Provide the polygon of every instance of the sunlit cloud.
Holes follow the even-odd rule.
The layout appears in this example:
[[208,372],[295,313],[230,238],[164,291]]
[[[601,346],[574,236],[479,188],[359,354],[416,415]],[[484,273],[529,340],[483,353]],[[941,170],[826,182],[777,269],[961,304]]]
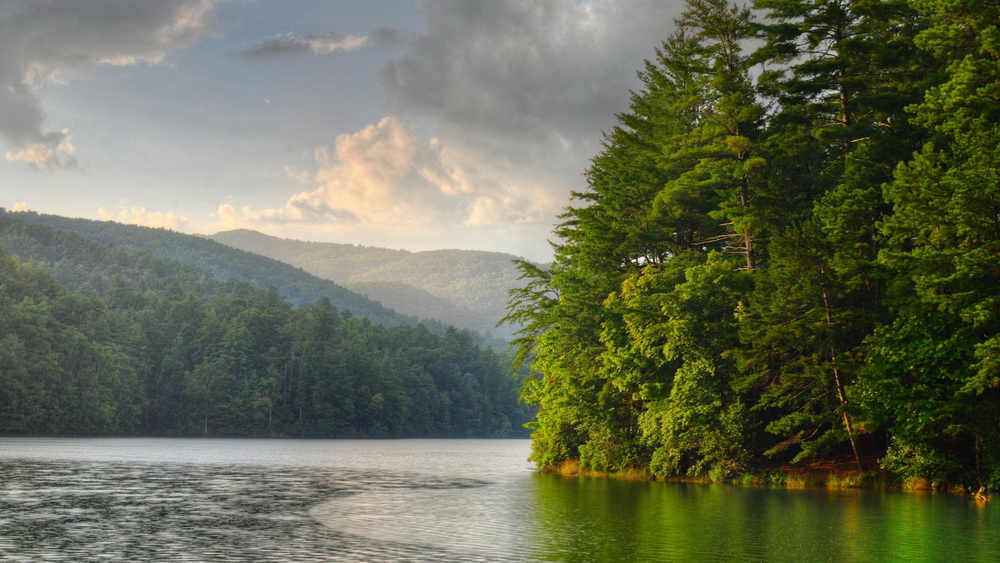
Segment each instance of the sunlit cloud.
[[[44,169],[51,169],[59,167],[68,167],[75,164],[75,148],[66,128],[61,131],[42,135],[42,142],[33,142],[28,141],[19,144],[19,148],[7,151],[5,157],[11,161],[20,161]],[[17,142],[8,144],[18,147]]]
[[[355,133],[337,136],[334,148],[316,148],[314,155],[315,169],[308,177],[312,188],[293,195],[279,208],[254,211],[245,207],[238,211],[228,203],[218,214],[218,219],[232,224],[317,222],[343,224],[358,224],[396,229],[464,223],[472,219],[482,223],[485,214],[472,215],[476,202],[499,188],[497,183],[457,164],[436,140],[422,140],[412,128],[392,117],[386,118]],[[303,171],[288,171],[294,178],[303,179]],[[504,203],[516,205],[513,197],[507,197]]]
[[26,202],[16,202],[11,209],[12,212],[26,212],[30,210]]
[[628,90],[640,86],[636,72],[668,35],[684,3],[641,0],[554,0],[531,2],[469,2],[465,0],[435,0],[422,3],[425,28],[407,42],[405,52],[381,67],[379,78],[390,110],[403,118],[418,120],[468,170],[474,170],[503,188],[482,193],[471,203],[464,220],[469,224],[501,223],[530,224],[526,216],[537,213],[553,223],[573,191],[582,189],[589,160],[601,150],[602,132],[615,124],[615,115],[628,109]]
[[460,153],[451,152],[436,139],[423,140],[413,128],[392,117],[388,117],[355,133],[338,136],[333,148],[316,148],[313,157],[315,168],[307,175],[301,170],[288,169],[289,177],[308,181],[307,189],[293,195],[280,207],[256,210],[227,203],[219,205],[212,230],[247,228],[272,232],[296,226],[342,234],[359,233],[400,246],[421,238],[443,237],[446,231],[461,239],[463,230],[478,231],[525,223],[544,223],[550,204],[543,190],[504,185],[462,162]]
[[165,213],[159,212],[149,212],[143,207],[130,206],[119,209],[117,213],[108,210],[103,207],[98,209],[98,216],[103,220],[156,228],[163,228],[178,231],[189,231],[190,222],[187,217],[180,216],[172,212]]

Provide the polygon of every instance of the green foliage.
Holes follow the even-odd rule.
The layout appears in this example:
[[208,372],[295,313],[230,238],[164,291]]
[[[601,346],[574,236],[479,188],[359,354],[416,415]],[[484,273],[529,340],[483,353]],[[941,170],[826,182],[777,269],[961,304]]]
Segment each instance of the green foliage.
[[928,127],[932,137],[922,150],[897,168],[892,182],[885,185],[885,195],[895,212],[881,227],[892,243],[882,258],[899,272],[894,328],[913,337],[901,342],[898,334],[880,333],[874,343],[879,354],[866,381],[870,395],[881,388],[895,393],[893,403],[882,402],[883,410],[894,414],[901,447],[919,448],[922,458],[935,460],[935,467],[953,467],[960,479],[984,485],[996,470],[1000,445],[997,414],[1000,409],[1000,375],[996,344],[1000,338],[1000,270],[995,259],[1000,249],[1000,178],[995,167],[1000,157],[1000,115],[995,104],[1000,87],[1000,19],[995,2],[973,3],[955,1],[932,3],[918,1],[913,4],[927,19],[927,27],[915,40],[942,61],[947,69],[943,82],[928,89],[921,103],[913,106],[914,120]]
[[[745,445],[748,439],[747,430],[752,424],[741,398],[731,385],[735,372],[733,364],[722,356],[723,352],[737,346],[734,309],[752,281],[747,273],[738,271],[735,262],[712,252],[703,264],[695,264],[683,270],[683,282],[659,282],[660,272],[646,271],[636,285],[624,284],[623,302],[630,310],[626,320],[630,339],[637,347],[636,352],[662,366],[656,381],[639,383],[640,393],[648,399],[645,411],[639,417],[641,440],[654,449],[652,472],[657,475],[704,475],[710,470],[733,472],[743,469],[749,460]],[[643,314],[646,310],[658,311],[658,320]],[[634,380],[652,373],[630,374]],[[645,288],[659,286],[651,294]]]
[[[282,296],[298,306],[307,304],[325,296],[338,308],[386,325],[416,324],[417,319],[400,315],[382,305],[327,280],[316,278],[291,265],[243,251],[235,250],[220,243],[201,237],[186,235],[168,230],[134,226],[108,221],[96,221],[22,212],[6,216],[16,217],[21,225],[12,228],[25,231],[24,223],[58,229],[52,234],[42,236],[51,239],[64,239],[71,233],[96,243],[85,250],[74,243],[53,258],[54,265],[58,267],[61,260],[93,262],[77,252],[99,253],[102,245],[114,245],[121,261],[125,259],[121,255],[131,252],[169,259],[159,263],[168,268],[176,268],[178,262],[192,266],[190,271],[199,273],[210,272],[210,277],[221,282],[232,279],[244,281],[257,288],[278,288]],[[10,253],[26,256],[34,256],[30,249],[8,242],[7,246]],[[83,283],[84,280],[65,279],[62,275],[73,276],[72,272],[56,270],[55,274],[61,283]],[[156,283],[155,278],[149,278],[142,283]],[[151,269],[149,275],[154,276],[161,272]]]
[[138,413],[137,375],[120,346],[102,340],[114,321],[99,301],[72,295],[64,290],[42,271],[0,254],[0,369],[5,381],[0,396],[0,423],[6,432],[27,433],[115,433],[131,428]]
[[[547,269],[522,264],[526,286],[511,293],[509,319],[521,322],[519,365],[529,361],[534,373],[522,392],[540,407],[534,426],[533,459],[545,469],[576,459],[584,469],[613,472],[643,466],[657,476],[700,476],[715,480],[763,467],[852,452],[864,473],[866,457],[881,456],[881,466],[905,478],[948,479],[974,487],[1000,485],[1000,177],[1000,3],[959,0],[756,0],[759,22],[747,9],[722,0],[688,0],[675,32],[639,74],[643,84],[587,171],[587,184],[557,229],[556,261]],[[741,52],[751,35],[761,41],[755,53]]]
[[904,479],[928,479],[938,482],[942,481],[954,474],[958,467],[954,460],[941,455],[928,446],[911,444],[895,438],[882,460],[883,467]]
[[517,402],[517,382],[505,372],[510,359],[478,346],[474,335],[451,328],[435,333],[420,324],[386,327],[336,309],[328,297],[296,309],[273,289],[258,289],[245,282],[218,282],[193,267],[145,253],[130,254],[116,247],[97,245],[75,235],[20,221],[21,214],[0,215],[0,242],[34,263],[0,253],[0,434],[80,434],[247,435],[345,437],[517,437],[531,410]]

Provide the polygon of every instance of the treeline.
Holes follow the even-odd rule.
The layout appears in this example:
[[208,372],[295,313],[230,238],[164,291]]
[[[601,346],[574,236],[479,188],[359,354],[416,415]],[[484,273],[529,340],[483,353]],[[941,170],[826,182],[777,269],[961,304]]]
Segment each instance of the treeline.
[[16,221],[16,215],[0,216],[0,248],[18,247],[20,251],[0,250],[0,433],[46,435],[103,434],[358,437],[507,437],[519,435],[531,412],[517,401],[517,383],[508,374],[509,359],[475,345],[472,333],[449,329],[435,335],[420,324],[387,328],[333,307],[327,298],[296,308],[273,289],[266,291],[238,281],[219,282],[199,269],[145,253],[129,253],[112,246],[101,246],[74,235]]
[[[111,245],[127,253],[146,253],[203,270],[219,281],[234,279],[248,282],[255,287],[266,289],[273,287],[296,306],[312,303],[322,297],[327,297],[338,309],[351,311],[354,315],[367,318],[378,324],[393,326],[416,323],[418,319],[400,314],[379,303],[330,281],[311,275],[292,265],[257,254],[237,249],[203,237],[183,234],[165,229],[123,224],[111,221],[99,221],[28,212],[8,212],[0,208],[0,216],[15,218],[18,223],[43,226],[60,232],[76,234],[99,245]],[[432,320],[423,320],[425,324],[440,334],[446,328],[445,324]],[[10,247],[12,253],[20,252],[19,247]]]
[[655,476],[706,476],[717,479],[827,455],[852,455],[862,470],[873,460],[900,477],[963,483],[974,488],[1000,486],[1000,4],[994,0],[756,0],[750,9],[720,0],[688,0],[677,29],[640,73],[644,85],[605,139],[587,174],[587,187],[561,219],[555,263],[548,270],[521,263],[525,286],[512,293],[508,319],[527,323],[520,334],[520,360],[532,359],[536,376],[525,385],[524,396],[541,407],[534,425],[533,459],[545,469],[575,458],[586,469],[606,471],[648,467]]

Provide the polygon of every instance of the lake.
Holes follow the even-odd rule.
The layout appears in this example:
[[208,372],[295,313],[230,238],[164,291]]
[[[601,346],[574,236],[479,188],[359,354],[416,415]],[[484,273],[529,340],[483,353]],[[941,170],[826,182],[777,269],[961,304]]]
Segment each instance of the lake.
[[981,504],[961,496],[849,490],[793,490],[566,478],[538,473],[526,460],[530,446],[527,440],[403,440],[369,441],[305,440],[0,438],[0,559],[19,561],[613,561],[879,561],[1000,561],[1000,502]]

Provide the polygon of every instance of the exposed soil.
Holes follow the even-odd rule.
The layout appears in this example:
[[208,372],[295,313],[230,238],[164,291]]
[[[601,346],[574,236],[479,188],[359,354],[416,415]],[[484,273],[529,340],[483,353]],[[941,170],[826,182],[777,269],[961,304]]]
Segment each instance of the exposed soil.
[[[821,458],[799,465],[784,465],[779,468],[792,476],[819,481],[824,481],[829,475],[844,476],[854,476],[862,473],[853,454],[848,453]],[[867,473],[874,473],[883,474],[884,472],[879,464],[880,455],[872,455],[864,458]]]

